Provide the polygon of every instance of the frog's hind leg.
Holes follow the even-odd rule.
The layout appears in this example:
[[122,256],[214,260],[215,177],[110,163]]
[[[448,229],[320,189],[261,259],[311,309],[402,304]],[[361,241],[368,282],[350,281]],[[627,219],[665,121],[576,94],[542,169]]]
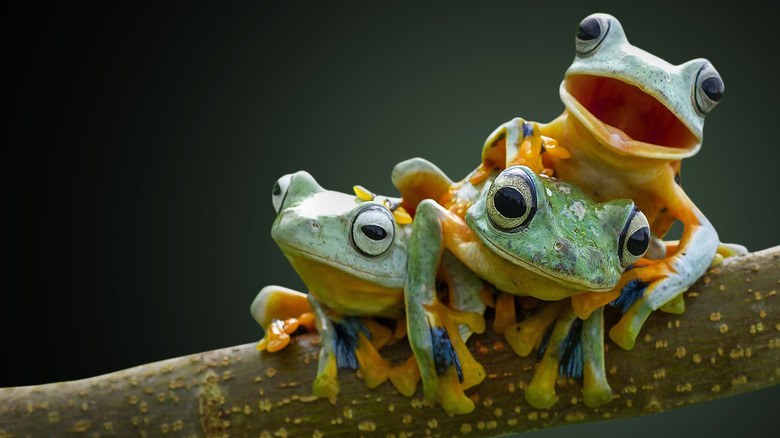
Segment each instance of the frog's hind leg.
[[[671,213],[683,223],[684,227],[682,237],[678,244],[677,251],[661,260],[654,261],[654,263],[627,271],[621,279],[621,284],[629,285],[635,281],[645,284],[641,296],[626,309],[622,318],[610,331],[610,337],[622,348],[629,350],[633,348],[637,336],[648,316],[683,293],[700,277],[704,274],[714,259],[720,245],[716,231],[700,210],[694,205],[678,185],[672,182],[664,189],[672,201],[668,206]],[[621,296],[626,293],[624,288]]]
[[[464,376],[459,353],[467,353],[457,326],[458,323],[469,323],[469,318],[466,313],[451,309],[439,300],[436,294],[435,279],[442,256],[443,248],[442,221],[448,213],[444,209],[433,201],[428,199],[421,202],[418,206],[410,242],[409,258],[405,291],[408,337],[419,367],[425,397],[440,403],[448,413],[466,413],[474,410],[474,403],[463,393]],[[480,327],[470,327],[474,330]]]
[[525,398],[534,407],[544,409],[552,407],[555,402],[555,381],[559,377],[583,379],[583,402],[590,407],[600,406],[612,400],[612,391],[607,382],[604,367],[603,319],[603,309],[596,309],[588,319],[584,321],[576,316],[570,306],[557,320],[551,330],[546,333],[538,351],[540,359],[536,366],[533,377],[525,392]]

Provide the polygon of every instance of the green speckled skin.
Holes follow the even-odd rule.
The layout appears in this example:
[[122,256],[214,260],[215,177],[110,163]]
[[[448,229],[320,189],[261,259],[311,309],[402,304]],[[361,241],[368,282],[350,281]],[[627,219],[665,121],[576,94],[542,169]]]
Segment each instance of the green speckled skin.
[[535,183],[538,201],[536,214],[525,229],[515,232],[505,232],[493,226],[488,219],[486,211],[486,196],[481,196],[467,212],[466,223],[480,238],[484,245],[503,257],[527,269],[554,280],[560,280],[573,285],[580,285],[583,290],[608,290],[614,287],[623,271],[618,255],[618,237],[634,207],[632,201],[624,199],[602,203],[594,202],[573,185],[551,178],[538,176],[525,167],[524,170]]

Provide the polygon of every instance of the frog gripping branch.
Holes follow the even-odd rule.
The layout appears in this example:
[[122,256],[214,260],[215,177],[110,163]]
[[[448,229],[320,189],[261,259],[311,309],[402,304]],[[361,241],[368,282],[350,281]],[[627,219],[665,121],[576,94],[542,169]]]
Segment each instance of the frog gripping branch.
[[[648,218],[654,236],[663,237],[676,219],[684,224],[683,236],[676,251],[629,271],[612,294],[582,294],[572,299],[579,317],[586,317],[595,309],[617,299],[624,286],[638,280],[647,285],[641,295],[629,306],[620,322],[610,330],[610,337],[623,348],[631,349],[643,323],[649,314],[674,300],[701,276],[713,260],[719,247],[717,234],[708,220],[686,195],[677,182],[680,160],[695,154],[701,146],[704,117],[719,101],[723,92],[723,82],[711,63],[704,59],[698,59],[676,66],[629,44],[621,25],[614,17],[606,14],[593,14],[580,23],[575,40],[576,56],[560,87],[560,94],[566,109],[560,117],[539,127],[542,135],[553,139],[566,151],[565,155],[540,151],[543,166],[557,177],[575,184],[587,195],[598,201],[622,198],[631,198]],[[501,168],[529,161],[517,144],[528,136],[528,124],[521,119],[516,119],[501,126],[488,138],[483,149],[483,168]],[[681,311],[681,301],[675,301],[677,311]]]

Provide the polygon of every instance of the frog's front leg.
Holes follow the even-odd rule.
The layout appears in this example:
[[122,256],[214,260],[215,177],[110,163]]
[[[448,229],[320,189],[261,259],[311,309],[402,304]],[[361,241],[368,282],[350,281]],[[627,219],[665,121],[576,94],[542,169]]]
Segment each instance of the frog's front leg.
[[600,406],[612,400],[612,391],[607,382],[604,366],[603,321],[603,309],[597,309],[584,321],[576,316],[571,306],[566,301],[566,308],[558,318],[551,330],[547,332],[539,347],[540,359],[536,366],[533,377],[525,392],[525,399],[534,407],[544,409],[552,407],[556,398],[554,386],[558,377],[583,379],[583,402],[590,407]]
[[482,156],[482,164],[470,179],[471,184],[479,183],[496,168],[503,169],[516,165],[524,165],[532,169],[536,174],[550,176],[554,173],[553,169],[544,166],[542,156],[544,152],[561,159],[566,159],[570,158],[570,153],[557,144],[557,140],[542,136],[539,126],[533,122],[528,122],[520,118],[516,118],[498,127],[487,139],[483,147]]
[[[474,404],[464,393],[463,382],[475,383],[484,378],[484,370],[480,367],[472,370],[464,370],[461,364],[466,362],[478,365],[464,345],[457,327],[459,323],[473,324],[473,314],[452,310],[438,299],[436,293],[435,278],[443,253],[443,230],[442,223],[447,217],[447,211],[432,200],[424,200],[418,206],[410,242],[409,258],[405,291],[408,337],[420,370],[425,398],[439,402],[449,413],[466,413],[474,410]],[[465,371],[470,374],[478,373],[476,377],[463,375]],[[481,329],[472,325],[471,330]]]
[[266,350],[273,353],[282,349],[287,346],[290,340],[290,335],[300,326],[304,326],[311,332],[314,328],[314,318],[307,300],[306,294],[281,286],[271,285],[263,288],[253,301],[250,310],[254,318],[265,330],[265,335],[257,345],[257,349],[261,351]]
[[625,349],[632,349],[643,324],[652,311],[656,310],[683,293],[700,277],[704,274],[714,259],[719,246],[718,236],[714,228],[699,209],[692,203],[679,186],[672,184],[670,190],[675,199],[670,208],[671,212],[683,222],[684,228],[682,238],[675,253],[661,260],[628,271],[621,279],[621,284],[625,285],[621,293],[619,304],[624,308],[624,314],[620,321],[610,329],[610,337],[620,346]]

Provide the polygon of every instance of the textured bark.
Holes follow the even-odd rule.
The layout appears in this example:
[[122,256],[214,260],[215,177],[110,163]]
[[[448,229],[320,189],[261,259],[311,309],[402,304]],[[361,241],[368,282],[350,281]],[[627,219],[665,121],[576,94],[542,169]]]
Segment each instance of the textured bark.
[[[388,382],[370,391],[351,371],[340,370],[341,394],[335,402],[312,397],[310,388],[316,369],[317,335],[300,336],[279,354],[258,353],[250,344],[167,360],[84,380],[35,386],[0,389],[0,438],[31,436],[182,436],[186,437],[249,436],[406,436],[413,432],[415,436],[488,436],[600,420],[639,416],[775,385],[780,377],[780,296],[780,246],[731,259],[711,271],[686,293],[686,312],[680,316],[656,312],[648,320],[633,351],[624,351],[607,341],[606,364],[615,399],[601,408],[588,408],[581,402],[580,383],[561,379],[557,387],[558,401],[550,410],[538,410],[525,403],[523,389],[533,375],[534,359],[516,357],[509,347],[491,331],[471,339],[468,345],[488,371],[488,379],[469,392],[478,405],[471,415],[448,416],[441,408],[423,401],[420,389],[411,399],[400,395]],[[381,350],[392,362],[398,363],[410,355],[408,346],[401,342]]]

